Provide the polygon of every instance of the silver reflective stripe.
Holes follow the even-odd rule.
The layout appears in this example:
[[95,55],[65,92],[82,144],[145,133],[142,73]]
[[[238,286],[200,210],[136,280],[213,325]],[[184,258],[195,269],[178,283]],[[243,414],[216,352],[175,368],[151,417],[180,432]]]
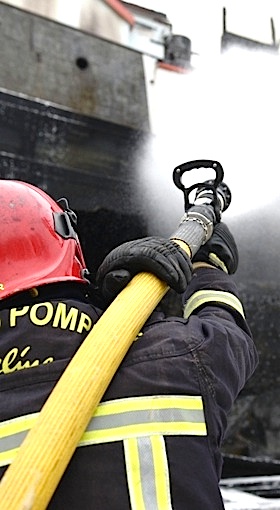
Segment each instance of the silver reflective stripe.
[[240,314],[244,317],[244,311],[241,303],[239,299],[234,295],[228,292],[208,290],[203,290],[195,293],[189,298],[185,306],[184,311],[184,318],[188,318],[197,308],[206,303],[209,303],[214,305],[218,303],[227,305],[236,310]]
[[30,429],[34,425],[38,415],[38,413],[35,413],[19,417],[9,420],[0,423],[0,466],[4,466],[12,462],[17,452],[18,448],[21,444]]
[[[164,439],[165,435],[180,435],[207,436],[207,430],[204,415],[202,396],[165,395],[161,396],[155,396],[126,398],[101,403],[97,408],[78,446],[83,446],[123,440],[128,482],[132,510],[172,510],[169,481],[168,465]],[[10,420],[0,423],[0,467],[12,462],[23,439],[36,422],[39,412]]]
[[27,431],[23,431],[13,435],[3,438],[0,439],[0,452],[12,450],[14,448],[20,446],[24,439],[27,434]]
[[124,440],[124,446],[127,474],[131,506],[132,510],[172,510],[169,480],[169,473],[164,438],[163,436],[153,436],[149,437],[143,437]]
[[93,444],[107,442],[119,441],[131,437],[148,436],[157,434],[166,435],[207,435],[202,399],[200,396],[176,396],[168,395],[166,396],[157,396],[130,398],[116,400],[102,403],[98,407],[94,417],[89,424],[85,433],[82,438],[80,445]]

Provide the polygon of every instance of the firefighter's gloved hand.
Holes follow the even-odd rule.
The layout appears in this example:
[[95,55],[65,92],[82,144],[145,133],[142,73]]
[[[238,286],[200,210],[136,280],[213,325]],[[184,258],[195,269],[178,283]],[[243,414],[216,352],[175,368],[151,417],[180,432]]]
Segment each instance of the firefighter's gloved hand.
[[182,294],[186,289],[187,285],[192,276],[192,265],[189,256],[174,241],[158,237],[148,237],[127,242],[112,250],[105,258],[97,272],[96,278],[96,282],[102,294],[107,301],[112,301],[115,297],[138,272],[150,272],[156,275],[160,279],[167,283],[167,285],[177,292]]
[[230,274],[234,274],[237,270],[239,258],[237,245],[229,229],[226,224],[221,222],[214,227],[214,231],[211,238],[202,246],[200,248],[193,258],[191,262],[205,262],[215,266]]

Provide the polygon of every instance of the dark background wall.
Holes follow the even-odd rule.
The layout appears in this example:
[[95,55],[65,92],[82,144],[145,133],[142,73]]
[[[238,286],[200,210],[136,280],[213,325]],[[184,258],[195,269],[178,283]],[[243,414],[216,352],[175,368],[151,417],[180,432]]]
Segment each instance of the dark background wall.
[[66,195],[71,205],[78,212],[80,234],[89,266],[94,270],[108,251],[119,242],[145,234],[145,220],[139,213],[137,193],[134,186],[135,164],[134,154],[149,132],[149,120],[142,55],[129,49],[60,24],[0,3],[0,177],[26,180],[40,187],[56,199]]

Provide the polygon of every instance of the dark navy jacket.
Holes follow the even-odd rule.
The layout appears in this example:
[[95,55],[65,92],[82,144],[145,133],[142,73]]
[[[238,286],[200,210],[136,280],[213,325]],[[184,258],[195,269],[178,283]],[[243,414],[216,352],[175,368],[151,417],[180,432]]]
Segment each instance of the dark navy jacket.
[[[220,510],[224,508],[219,488],[222,465],[220,450],[227,423],[227,416],[234,401],[257,366],[257,353],[239,301],[237,289],[231,277],[217,269],[200,269],[195,274],[183,298],[186,303],[185,317],[164,317],[162,313],[153,313],[130,349],[105,394],[100,409],[100,415],[92,421],[93,427],[101,428],[100,436],[94,433],[78,447],[49,505],[49,510],[77,510],[136,510]],[[92,305],[84,286],[63,285],[42,286],[36,298],[27,297],[25,293],[2,303],[0,313],[0,423],[20,416],[24,422],[25,417],[40,410],[63,370],[101,313]],[[8,462],[0,446],[0,475],[5,471]]]

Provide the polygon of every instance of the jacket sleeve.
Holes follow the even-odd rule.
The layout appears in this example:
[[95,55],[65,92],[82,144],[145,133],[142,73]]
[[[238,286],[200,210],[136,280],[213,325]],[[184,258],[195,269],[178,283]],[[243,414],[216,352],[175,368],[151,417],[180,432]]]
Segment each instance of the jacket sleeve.
[[[183,305],[184,317],[188,318],[194,313],[198,313],[202,310],[208,307],[215,307],[228,311],[238,326],[251,336],[251,332],[246,320],[244,310],[239,295],[237,287],[231,276],[216,268],[199,268],[194,273],[193,278],[183,296]],[[214,313],[211,311],[211,315]]]
[[211,410],[211,414],[220,430],[220,440],[226,425],[226,417],[239,393],[253,373],[258,363],[258,356],[239,296],[236,285],[231,276],[218,269],[206,268],[200,268],[195,273],[184,295],[184,315],[188,320],[191,336],[202,339],[194,354],[200,375],[200,384],[204,395],[207,395]]

